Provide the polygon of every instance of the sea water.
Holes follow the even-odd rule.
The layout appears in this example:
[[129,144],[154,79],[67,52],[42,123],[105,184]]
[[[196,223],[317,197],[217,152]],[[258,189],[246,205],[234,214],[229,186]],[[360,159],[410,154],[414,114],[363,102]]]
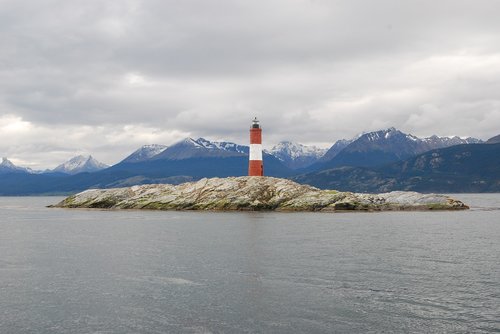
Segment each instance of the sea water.
[[73,209],[49,209],[44,206],[58,202],[62,198],[48,197],[0,197],[0,333],[481,333],[500,332],[500,194],[453,195],[472,206],[470,211],[443,212],[322,213],[114,211]]

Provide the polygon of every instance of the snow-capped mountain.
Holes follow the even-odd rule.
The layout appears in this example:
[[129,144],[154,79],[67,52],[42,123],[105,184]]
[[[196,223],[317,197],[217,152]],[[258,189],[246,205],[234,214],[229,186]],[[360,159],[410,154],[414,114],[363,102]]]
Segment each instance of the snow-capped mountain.
[[443,148],[456,145],[465,144],[474,144],[483,143],[482,140],[470,137],[463,139],[457,136],[451,137],[439,137],[433,134],[433,136],[421,139],[422,142],[428,145],[429,149]]
[[288,141],[282,141],[276,145],[266,152],[276,157],[284,164],[288,167],[292,169],[304,168],[311,165],[320,159],[327,151],[327,149],[319,148],[315,146],[307,146],[299,143],[295,143]]
[[468,192],[500,192],[499,178],[500,172],[500,145],[478,144],[453,145],[452,146],[428,151],[409,158],[380,166],[366,167],[351,167],[331,168],[297,176],[294,180],[321,188],[373,193],[400,190],[427,192],[445,192],[449,193]]
[[244,151],[248,152],[248,147],[245,149],[245,147],[234,143],[224,142],[211,142],[203,138],[194,139],[192,138],[185,138],[164,150],[164,151],[153,157],[152,160],[159,160],[163,159],[172,160],[182,160],[192,158],[215,157],[219,157],[240,156],[248,154]]
[[[160,153],[150,159],[133,164],[127,163],[119,163],[106,170],[107,175],[117,174],[132,175],[122,182],[113,184],[112,186],[129,185],[133,183],[173,183],[199,179],[205,177],[223,177],[248,175],[248,155],[249,147],[229,142],[222,142],[212,141],[202,138],[195,139],[191,138],[186,138],[170,146]],[[266,176],[287,177],[293,172],[274,156],[264,153],[263,157]]]
[[135,151],[123,160],[122,162],[127,163],[133,163],[140,162],[148,160],[164,151],[168,146],[157,144],[148,144],[150,145],[145,145],[141,147]]
[[363,134],[345,147],[332,158],[321,160],[327,165],[320,167],[353,166],[374,166],[405,159],[412,156],[434,149],[447,147],[461,144],[480,143],[483,141],[473,138],[462,139],[458,137],[442,137],[434,136],[422,139],[410,134],[406,134],[392,127],[388,129]]
[[[480,182],[476,182],[477,175],[473,157],[477,153],[478,160],[485,169],[484,175],[496,171],[498,166],[497,159],[489,158],[499,156],[495,145],[456,145],[451,150],[439,149],[440,156],[445,158],[446,168],[452,169],[458,166],[464,166],[452,181],[459,185],[469,184],[482,186],[478,188],[454,188],[444,179],[443,188],[435,188],[436,180],[440,180],[441,174],[433,174],[434,166],[427,168],[432,161],[428,156],[434,157],[435,151],[421,154],[426,156],[425,164],[421,164],[416,153],[438,147],[450,145],[481,142],[473,138],[461,139],[457,137],[438,137],[420,138],[392,128],[363,134],[353,140],[339,140],[328,151],[334,154],[334,158],[327,161],[318,161],[312,165],[299,170],[308,172],[301,180],[306,183],[314,185],[327,186],[331,189],[345,185],[349,190],[360,191],[383,189],[401,190],[419,180],[424,180],[421,190],[460,191],[467,189],[478,191],[497,191],[498,187],[487,178]],[[210,141],[202,138],[195,139],[187,138],[163,150],[161,146],[144,147],[142,158],[146,159],[137,163],[119,163],[102,172],[90,173],[83,173],[77,176],[62,177],[50,171],[40,172],[16,166],[7,159],[0,160],[0,195],[9,195],[71,192],[96,187],[103,188],[155,183],[176,183],[208,177],[222,177],[248,175],[248,146],[227,142]],[[293,171],[274,155],[264,152],[263,156],[265,176],[289,177],[300,171]],[[290,143],[276,145],[272,153],[279,156],[278,152],[297,159],[304,155],[319,157],[321,151]],[[69,171],[73,174],[85,170],[84,165],[94,165],[103,166],[90,157],[77,157],[55,169],[59,172]],[[402,175],[412,168],[416,174],[411,174],[409,179]],[[403,176],[401,184],[393,180]],[[500,135],[488,142],[498,142]],[[155,155],[155,148],[162,151]],[[336,168],[342,166],[352,166],[347,168]]]
[[406,134],[392,127],[388,129],[376,131],[363,134],[356,140],[342,151],[352,151],[350,152],[358,151],[362,152],[369,151],[374,148],[386,152],[390,152],[402,157],[406,155],[414,155],[422,152],[421,143],[423,142],[417,137],[410,134]]
[[208,149],[218,149],[231,152],[235,152],[244,154],[248,154],[249,152],[249,147],[230,142],[224,142],[226,141],[220,142],[212,142],[203,138],[198,138],[195,142],[203,146]]
[[94,159],[91,155],[87,156],[79,155],[56,167],[53,172],[63,173],[72,175],[84,172],[95,172],[109,167],[109,166]]
[[[213,158],[220,157],[243,156],[249,154],[249,146],[241,145],[232,142],[222,141],[211,141],[204,138],[192,139],[194,138],[186,138],[164,149],[160,153],[147,157],[139,161],[154,160],[181,160],[193,158],[200,158],[209,157]],[[288,142],[282,142],[269,151],[265,151],[263,155],[270,154],[277,158],[285,165],[290,168],[298,168],[312,164],[320,158],[327,150]],[[135,152],[122,162],[133,162],[128,159],[134,156]]]
[[465,144],[472,144],[483,143],[482,140],[470,137],[463,139],[457,136],[451,137],[440,137],[435,135],[425,138],[420,138],[410,134],[406,134],[392,127],[390,129],[366,133],[358,137],[364,142],[392,144],[396,142],[404,143],[402,142],[415,143],[415,145],[410,145],[416,147],[416,154],[425,152],[432,149],[443,148],[456,145]]
[[3,157],[1,162],[0,165],[0,174],[15,173],[25,173],[32,174],[36,172],[32,170],[33,169],[17,166],[5,157]]

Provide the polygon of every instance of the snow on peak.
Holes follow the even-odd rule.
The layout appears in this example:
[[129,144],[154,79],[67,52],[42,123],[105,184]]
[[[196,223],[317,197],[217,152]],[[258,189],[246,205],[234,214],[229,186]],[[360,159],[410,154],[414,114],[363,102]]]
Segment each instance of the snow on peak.
[[16,166],[9,160],[7,159],[9,158],[3,157],[2,159],[2,163],[1,161],[0,166],[7,168],[15,168],[18,166]]
[[152,159],[158,160],[162,159],[173,160],[180,160],[192,158],[218,157],[239,156],[243,154],[248,154],[248,147],[238,145],[234,143],[224,142],[213,142],[203,138],[194,139],[192,138],[186,138],[167,148]]
[[413,141],[419,141],[419,138],[410,134],[406,134],[397,129],[393,127],[388,128],[388,129],[364,133],[356,139],[363,138],[370,142],[375,142],[381,140],[391,140],[394,138],[402,139],[404,138]]
[[135,151],[123,160],[122,162],[133,163],[145,161],[159,154],[164,151],[167,147],[168,146],[157,144],[147,144],[149,145],[144,145]]
[[292,160],[301,157],[306,156],[310,157],[319,158],[326,153],[327,149],[319,148],[315,146],[307,146],[299,143],[295,143],[288,141],[282,141],[270,149],[269,153],[275,156],[282,161],[283,156],[289,156]]
[[231,152],[235,152],[244,154],[248,154],[248,147],[231,142],[226,142],[210,141],[204,138],[200,137],[195,142],[202,147],[203,147],[210,150],[219,150]]
[[92,156],[87,156],[79,155],[77,156],[72,158],[68,161],[64,163],[63,164],[66,169],[71,170],[80,167],[88,161],[91,157]]
[[273,147],[267,152],[277,158],[288,167],[293,169],[302,168],[309,166],[315,162],[319,159],[326,153],[327,149],[319,148],[315,146],[307,146],[299,143],[295,143],[290,141],[281,141]]
[[7,158],[3,156],[1,164],[0,165],[0,172],[21,172],[28,173],[32,174],[37,172],[34,171],[30,168],[28,168],[17,166],[13,163]]
[[249,152],[249,147],[247,146],[241,145],[231,142],[212,142],[213,145],[218,149],[230,152],[234,152],[244,154],[248,154]]
[[184,146],[188,146],[201,147],[201,145],[200,144],[196,142],[196,140],[190,137],[186,137],[186,138],[180,140],[176,142],[172,145],[170,147]]
[[200,137],[199,139],[193,140],[196,145],[209,149],[213,149],[217,148],[215,144],[214,146],[214,143],[210,141],[205,139],[205,138]]
[[149,152],[160,152],[166,148],[167,147],[166,145],[156,144],[146,144],[148,145],[144,145],[139,149],[146,150]]
[[176,145],[188,145],[197,148],[202,148],[211,150],[216,149],[222,149],[220,143],[216,142],[212,142],[206,139],[201,137],[197,139],[194,139],[190,137],[188,137],[175,144]]
[[432,136],[425,138],[424,138],[420,140],[430,145],[436,146],[436,148],[445,147],[454,145],[467,144],[473,144],[482,143],[483,141],[479,139],[470,137],[463,139],[457,136],[441,137],[435,136],[437,135],[432,135]]
[[165,150],[168,146],[159,144],[147,144],[149,145],[145,145],[140,148],[140,151],[144,157],[149,158],[154,156],[160,153]]
[[78,155],[58,166],[52,171],[59,172],[69,174],[77,174],[83,172],[93,172],[109,167],[109,166],[100,162],[95,159],[90,155],[86,156],[82,155]]
[[196,147],[200,147],[198,148],[204,147],[204,145],[196,140],[190,137],[186,138],[180,143],[184,144],[187,144]]

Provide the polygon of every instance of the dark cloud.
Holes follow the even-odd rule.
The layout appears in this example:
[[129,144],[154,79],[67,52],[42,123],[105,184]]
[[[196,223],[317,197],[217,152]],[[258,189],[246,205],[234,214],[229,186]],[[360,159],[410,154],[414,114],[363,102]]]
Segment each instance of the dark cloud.
[[67,1],[59,0],[35,1],[3,0],[0,10],[0,153],[20,162],[33,162],[37,166],[53,166],[77,152],[92,153],[105,162],[113,163],[140,145],[153,142],[167,144],[188,135],[245,142],[249,120],[256,115],[261,117],[269,145],[283,139],[327,145],[340,138],[349,138],[360,132],[394,126],[417,135],[454,135],[486,138],[498,134],[500,121],[500,22],[497,17],[500,7],[499,1],[391,1],[271,0],[263,2],[224,0],[213,2],[198,0],[176,1]]

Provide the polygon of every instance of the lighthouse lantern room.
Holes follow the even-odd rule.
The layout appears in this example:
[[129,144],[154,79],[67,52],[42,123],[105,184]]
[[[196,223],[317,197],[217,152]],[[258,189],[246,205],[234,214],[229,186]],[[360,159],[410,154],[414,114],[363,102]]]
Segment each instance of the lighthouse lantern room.
[[248,176],[263,176],[262,146],[262,130],[259,124],[257,117],[255,117],[253,121],[252,125],[250,129],[250,142],[249,163]]

